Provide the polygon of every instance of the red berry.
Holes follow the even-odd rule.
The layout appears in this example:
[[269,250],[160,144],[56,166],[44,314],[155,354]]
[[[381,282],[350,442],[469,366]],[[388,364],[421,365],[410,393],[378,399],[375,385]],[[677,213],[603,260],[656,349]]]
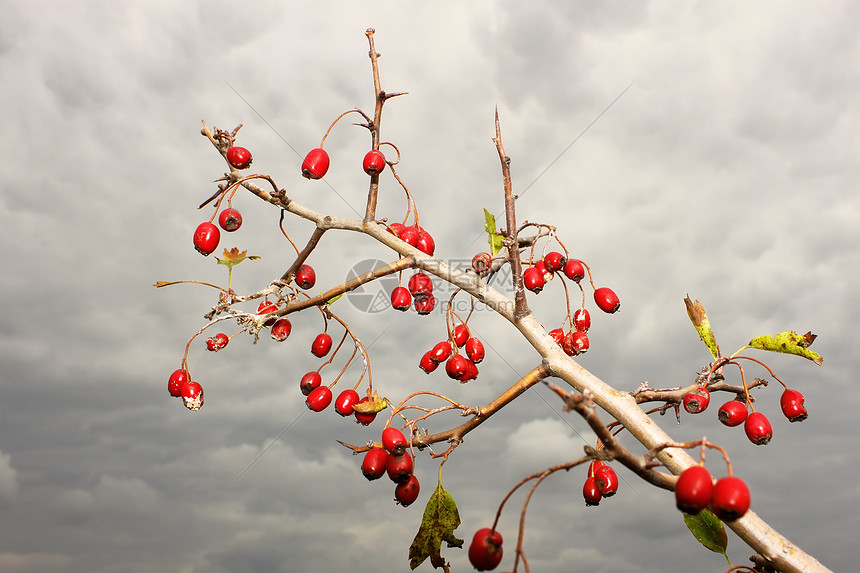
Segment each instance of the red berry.
[[363,475],[369,480],[375,480],[380,478],[386,473],[386,466],[389,455],[383,448],[375,447],[365,453],[361,467]]
[[417,233],[417,238],[415,247],[422,252],[430,256],[434,255],[435,249],[435,242],[430,234],[422,228],[418,228]]
[[410,246],[417,247],[418,240],[419,236],[417,227],[413,226],[403,227],[397,235],[400,239],[410,245]]
[[538,293],[542,290],[545,284],[544,274],[536,267],[529,267],[523,273],[523,281],[525,288],[533,292]]
[[676,506],[683,512],[693,515],[698,514],[710,504],[714,487],[712,477],[706,468],[697,465],[689,467],[681,473],[675,485]]
[[433,287],[432,281],[428,275],[419,271],[414,274],[408,281],[408,288],[413,297],[418,299],[432,295]]
[[616,472],[609,466],[604,464],[603,466],[595,470],[594,475],[599,491],[602,497],[611,497],[617,492],[619,485],[619,481]]
[[467,326],[461,323],[455,327],[453,332],[453,336],[455,343],[458,347],[463,347],[467,341],[470,336],[470,332]]
[[687,412],[693,414],[702,412],[708,407],[710,399],[710,393],[706,388],[702,387],[693,392],[687,394],[683,396],[682,401],[684,407]]
[[747,436],[751,442],[757,445],[765,445],[772,439],[772,427],[767,417],[760,412],[752,412],[746,419],[744,423],[744,429]]
[[196,229],[193,238],[193,243],[197,251],[206,256],[215,251],[220,241],[220,231],[214,224],[207,222],[202,222]]
[[283,342],[288,338],[291,332],[291,323],[287,317],[280,317],[271,325],[271,337],[278,342]]
[[218,333],[213,337],[211,337],[206,340],[207,348],[210,351],[216,352],[225,347],[229,342],[229,338],[226,334],[222,333]]
[[482,275],[490,270],[492,263],[492,256],[486,252],[481,252],[474,256],[472,260],[472,268],[478,275]]
[[301,167],[303,177],[313,180],[321,179],[329,169],[330,161],[328,154],[321,148],[315,148],[310,151],[305,158]]
[[386,161],[383,153],[378,150],[370,150],[365,156],[363,162],[363,170],[369,175],[376,175],[383,171],[386,164]]
[[435,298],[432,294],[423,298],[416,298],[414,302],[414,307],[418,314],[423,315],[429,314],[434,309],[436,302]]
[[[355,411],[356,422],[363,425],[368,425],[373,422],[377,415],[377,412],[363,413],[364,412]],[[359,404],[369,401],[371,399],[366,396],[359,400]]]
[[465,381],[476,379],[478,375],[478,371],[477,367],[473,361],[467,359],[466,363],[467,371],[462,379],[458,380],[461,382],[467,382]]
[[295,279],[296,284],[301,288],[305,290],[312,288],[314,286],[316,279],[315,271],[310,265],[302,264],[296,272]]
[[430,357],[436,364],[446,361],[450,357],[452,350],[450,342],[446,341],[443,341],[436,344],[430,352]]
[[780,403],[782,411],[790,422],[800,422],[804,420],[808,417],[808,413],[804,405],[805,398],[801,392],[791,389],[786,389],[781,396]]
[[226,158],[231,166],[237,169],[244,169],[250,166],[252,162],[252,157],[250,152],[246,148],[235,146],[229,148],[226,153]]
[[[268,314],[274,312],[278,310],[277,306],[273,303],[263,300],[258,306],[256,313],[258,315],[263,315]],[[270,326],[274,324],[277,318],[272,318],[265,321],[264,324],[266,326]]]
[[465,346],[465,350],[468,357],[475,365],[479,363],[485,358],[485,350],[483,345],[479,339],[472,337],[467,339]]
[[386,466],[386,470],[390,479],[395,482],[401,482],[407,480],[409,476],[413,474],[414,462],[412,456],[405,452],[401,455],[389,455]]
[[394,222],[388,225],[388,231],[397,237],[399,237],[401,231],[407,227],[401,223]]
[[587,332],[591,325],[591,321],[590,314],[588,310],[584,308],[580,308],[574,312],[573,317],[573,323],[575,330],[583,332]]
[[730,427],[738,426],[745,421],[748,415],[748,410],[746,404],[738,400],[730,400],[721,406],[718,412],[718,418],[721,423]]
[[739,478],[732,476],[720,478],[714,486],[710,507],[711,511],[719,518],[724,521],[733,521],[743,516],[749,508],[750,504],[750,493],[746,484]]
[[502,559],[503,555],[503,539],[500,533],[489,528],[483,528],[476,532],[469,547],[468,553],[469,561],[477,571],[488,571],[496,568]]
[[323,357],[327,355],[331,348],[333,342],[331,336],[326,333],[321,333],[317,335],[312,344],[311,349],[312,354],[318,357]]
[[320,412],[329,406],[333,398],[333,394],[331,390],[328,386],[320,386],[311,391],[311,393],[307,396],[306,403],[307,407],[316,412]]
[[228,232],[236,231],[242,224],[242,217],[238,210],[227,208],[220,212],[218,221],[221,228]]
[[543,260],[547,270],[551,272],[555,272],[561,270],[564,266],[566,262],[564,255],[555,251],[546,254]]
[[168,388],[169,394],[173,397],[179,397],[181,394],[181,387],[189,378],[188,373],[182,369],[178,369],[171,374],[168,381]]
[[353,405],[359,403],[359,394],[353,389],[348,389],[341,392],[335,400],[335,411],[342,416],[351,416],[354,412]]
[[203,406],[204,400],[204,394],[202,386],[198,383],[187,379],[180,387],[180,394],[186,408],[193,410],[198,410]]
[[433,359],[432,350],[426,352],[422,357],[419,363],[419,367],[423,370],[428,374],[432,372],[437,368],[439,363]]
[[303,375],[300,381],[300,387],[303,395],[307,396],[314,390],[320,386],[321,382],[321,375],[314,370]]
[[576,356],[588,351],[590,343],[587,335],[585,332],[577,331],[571,331],[566,334],[562,344],[563,351],[570,356]]
[[553,272],[548,269],[545,264],[543,260],[538,260],[540,261],[535,262],[533,268],[537,269],[542,275],[544,279],[545,283],[550,281],[554,277]]
[[565,337],[565,334],[562,328],[558,328],[550,331],[549,334],[555,341],[557,344],[562,345]]
[[578,282],[585,276],[585,267],[581,261],[574,259],[568,259],[564,265],[563,272],[568,279]]
[[405,507],[413,503],[418,497],[420,490],[420,485],[418,480],[414,475],[410,475],[406,481],[399,483],[395,488],[395,499],[397,503]]
[[391,454],[396,455],[401,455],[404,451],[407,445],[407,440],[403,433],[398,428],[388,427],[383,430],[381,439],[384,449]]
[[446,361],[446,372],[451,379],[462,381],[470,372],[468,364],[469,360],[461,354],[454,354]]
[[591,477],[595,476],[597,471],[606,465],[606,463],[600,460],[594,460],[590,463],[587,475],[587,477]]
[[616,293],[607,287],[600,287],[594,291],[594,298],[595,302],[600,309],[609,314],[617,312],[620,308],[620,300]]
[[587,507],[588,506],[598,506],[602,496],[601,494],[595,477],[591,476],[586,479],[586,480],[583,486],[583,496]]
[[393,308],[400,311],[407,311],[411,305],[412,297],[409,291],[406,287],[399,286],[394,288],[391,294],[391,303]]

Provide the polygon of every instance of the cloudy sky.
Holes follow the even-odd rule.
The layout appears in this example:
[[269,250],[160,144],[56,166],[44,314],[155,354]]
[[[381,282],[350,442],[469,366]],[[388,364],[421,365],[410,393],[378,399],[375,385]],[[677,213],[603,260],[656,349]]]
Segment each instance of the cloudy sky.
[[[298,165],[337,114],[356,105],[372,112],[373,95],[364,29],[375,27],[384,89],[410,93],[387,104],[382,134],[404,153],[399,172],[414,194],[441,258],[457,263],[484,249],[481,207],[501,213],[501,181],[493,137],[493,108],[498,104],[517,193],[519,219],[556,225],[565,244],[623,298],[621,314],[594,316],[590,350],[580,363],[621,390],[687,384],[710,357],[685,317],[684,295],[703,300],[723,350],[731,352],[758,334],[813,330],[824,367],[790,356],[763,356],[786,383],[806,393],[810,418],[791,425],[779,414],[776,383],[761,392],[757,405],[773,419],[775,438],[766,448],[750,445],[740,430],[720,427],[714,412],[662,422],[676,439],[709,438],[729,448],[736,471],[751,486],[754,508],[764,519],[835,571],[855,564],[860,501],[855,350],[860,213],[859,8],[852,2],[440,2],[403,8],[403,2],[53,2],[6,0],[0,25],[1,122],[0,217],[6,257],[0,279],[5,305],[0,317],[0,570],[7,572],[184,572],[407,571],[407,551],[435,481],[437,462],[422,454],[416,463],[423,494],[410,509],[394,505],[391,483],[365,481],[354,458],[334,442],[378,439],[381,423],[363,429],[329,411],[314,415],[306,409],[297,380],[319,363],[307,350],[322,324],[319,314],[298,314],[290,340],[281,345],[240,336],[218,355],[193,344],[189,359],[193,376],[206,387],[206,407],[193,414],[167,395],[166,381],[215,298],[211,289],[187,284],[156,291],[154,281],[188,279],[226,283],[226,271],[191,248],[192,229],[212,214],[195,210],[224,170],[223,161],[199,133],[201,121],[229,130],[241,122],[240,143],[253,150],[255,169],[271,174],[292,198],[316,210],[344,217],[363,211],[366,177],[358,167],[369,142],[363,130],[340,124],[326,142],[334,163],[325,183],[302,180]],[[550,477],[533,497],[524,545],[534,571],[725,571],[725,560],[694,543],[666,491],[655,491],[622,469],[620,494],[596,508],[584,508],[581,470]],[[468,438],[446,464],[442,481],[460,505],[462,538],[489,524],[501,498],[521,477],[579,456],[590,433],[543,388],[535,388]],[[536,364],[536,355],[501,318],[478,312],[471,323],[489,349],[478,380],[464,386],[418,370],[420,354],[445,336],[442,316],[365,311],[373,287],[336,308],[370,349],[375,387],[394,400],[428,387],[475,406],[486,402]],[[240,292],[258,291],[292,261],[274,209],[249,195],[236,196],[246,224],[229,242],[263,258],[238,267],[233,285]],[[337,284],[370,260],[391,261],[392,254],[369,240],[330,232],[312,258],[320,289]],[[564,295],[553,283],[532,303],[544,325],[561,322]],[[392,178],[382,177],[380,216],[402,217],[405,203]],[[520,496],[499,522],[509,552],[500,569],[512,569]],[[734,537],[728,550],[735,564],[744,564],[750,552]],[[294,239],[305,242],[310,225],[293,219],[286,224]],[[462,549],[444,553],[457,571],[471,570]],[[433,432],[457,421],[432,421]]]

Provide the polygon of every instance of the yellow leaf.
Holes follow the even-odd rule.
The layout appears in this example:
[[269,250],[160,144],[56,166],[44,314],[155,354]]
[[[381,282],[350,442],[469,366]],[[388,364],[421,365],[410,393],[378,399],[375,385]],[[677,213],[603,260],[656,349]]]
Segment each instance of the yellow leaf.
[[717,344],[707,316],[701,303],[697,299],[694,303],[687,295],[684,300],[688,315],[699,335],[715,359],[719,357],[719,348]]
[[774,352],[785,353],[801,356],[810,360],[821,366],[823,363],[823,358],[815,352],[807,349],[815,341],[816,336],[810,332],[800,335],[793,331],[787,331],[773,335],[765,335],[754,338],[749,342],[748,347]]

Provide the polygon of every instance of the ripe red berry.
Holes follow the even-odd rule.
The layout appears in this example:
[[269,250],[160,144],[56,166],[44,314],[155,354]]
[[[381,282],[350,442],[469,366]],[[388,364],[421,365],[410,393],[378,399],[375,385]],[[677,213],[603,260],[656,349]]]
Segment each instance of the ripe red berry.
[[413,297],[418,299],[432,295],[433,287],[432,281],[428,275],[419,271],[414,274],[408,281],[408,288]]
[[708,407],[710,399],[710,393],[706,388],[702,387],[693,392],[687,394],[683,396],[682,401],[684,407],[687,412],[693,414],[702,412]]
[[312,354],[318,357],[323,357],[327,355],[331,348],[333,342],[331,336],[326,333],[319,333],[312,343],[311,350]]
[[564,265],[563,272],[568,279],[578,282],[585,276],[585,267],[581,261],[574,259],[568,259]]
[[300,381],[300,387],[303,395],[308,396],[312,391],[320,386],[321,382],[321,375],[314,370],[303,375]]
[[[355,411],[356,422],[362,425],[368,425],[373,422],[377,415],[377,412],[364,413],[364,412]],[[369,401],[371,399],[366,396],[359,400],[359,404]]]
[[470,336],[470,332],[467,326],[461,323],[455,326],[453,333],[454,343],[459,347],[463,347],[467,341]]
[[228,208],[221,211],[218,221],[221,228],[228,232],[236,231],[242,224],[242,217],[239,211],[232,208]]
[[566,262],[565,256],[555,250],[546,254],[543,260],[547,270],[554,273],[562,269]]
[[[258,306],[256,313],[258,315],[263,315],[268,314],[279,310],[275,304],[265,300],[263,300]],[[272,326],[275,322],[277,318],[272,318],[265,321],[264,324],[266,326]]]
[[186,408],[193,411],[198,410],[203,406],[204,400],[204,394],[202,386],[198,383],[187,379],[180,387],[180,395]]
[[449,377],[455,380],[462,381],[469,375],[470,371],[468,364],[469,360],[461,354],[453,354],[446,362],[446,372]]
[[523,283],[526,289],[536,293],[540,293],[545,284],[544,274],[536,267],[529,267],[523,273]]
[[469,359],[475,364],[481,363],[485,356],[485,350],[483,345],[479,339],[472,337],[467,339],[465,346],[465,352]]
[[209,338],[206,340],[207,350],[211,351],[216,352],[220,350],[226,346],[229,342],[229,337],[223,333],[219,333],[214,336]]
[[562,344],[563,351],[570,356],[576,356],[584,353],[588,351],[590,343],[587,335],[585,332],[577,331],[571,331],[566,334]]
[[481,252],[474,256],[472,260],[472,268],[478,275],[482,275],[490,270],[492,263],[492,256],[486,252]]
[[746,419],[744,423],[744,429],[747,436],[751,442],[757,445],[765,445],[772,439],[772,427],[767,417],[762,412],[752,412]]
[[347,389],[342,391],[335,400],[335,411],[343,417],[353,415],[354,412],[353,405],[359,403],[359,394],[353,389]]
[[433,359],[432,350],[426,352],[422,357],[419,363],[419,367],[426,373],[428,374],[432,372],[437,368],[439,363]]
[[589,476],[586,480],[583,486],[583,496],[587,507],[588,506],[598,506],[602,496],[594,476]]
[[181,394],[181,385],[190,379],[186,370],[178,369],[171,374],[168,381],[168,388],[169,394],[173,397],[179,397]]
[[414,475],[410,475],[404,482],[399,483],[395,488],[395,499],[397,503],[405,507],[413,503],[418,498],[420,490],[420,485],[418,480]]
[[573,315],[573,323],[575,330],[583,332],[587,332],[591,325],[591,321],[590,314],[588,310],[584,308],[580,308],[575,311]]
[[739,478],[732,476],[720,478],[714,486],[710,507],[711,511],[719,518],[724,521],[733,521],[743,516],[749,508],[751,499],[749,490],[746,484]]
[[401,482],[407,480],[409,476],[413,474],[414,462],[412,457],[409,453],[405,452],[400,455],[389,455],[386,466],[386,470],[390,479],[395,482]]
[[413,226],[403,227],[397,235],[400,239],[410,245],[410,246],[417,247],[418,239],[419,236],[417,227]]
[[804,405],[805,398],[801,392],[791,389],[786,389],[781,396],[780,400],[780,404],[783,414],[787,417],[790,422],[800,422],[804,420],[808,417],[808,413]]
[[233,146],[228,149],[226,153],[226,157],[230,165],[236,169],[244,169],[250,166],[252,159],[251,153],[244,147]]
[[406,287],[398,286],[393,289],[391,295],[391,303],[393,308],[400,311],[407,311],[411,305],[412,297],[409,291]]
[[614,291],[607,287],[600,287],[595,290],[594,297],[595,302],[600,309],[609,314],[616,312],[620,309],[620,300]]
[[721,423],[730,427],[738,426],[745,421],[748,415],[748,410],[746,404],[738,400],[733,399],[727,402],[720,407],[718,413],[718,418]]
[[316,279],[315,271],[310,265],[302,264],[296,272],[295,279],[296,284],[301,288],[305,290],[312,288],[314,286]]
[[278,342],[283,342],[288,338],[291,332],[291,323],[287,317],[280,317],[271,325],[271,337]]
[[391,454],[397,455],[401,455],[404,451],[407,445],[407,440],[403,433],[398,429],[389,426],[383,430],[381,439],[384,449]]
[[562,345],[565,337],[565,332],[560,328],[549,331],[549,335],[554,339],[557,344]]
[[369,175],[373,175],[381,173],[386,165],[386,161],[383,153],[378,150],[370,150],[365,156],[363,162],[363,170]]
[[375,480],[380,478],[386,473],[386,466],[389,455],[383,448],[375,447],[365,453],[361,467],[363,475],[369,480]]
[[450,342],[446,341],[443,341],[436,344],[430,352],[430,357],[436,364],[446,361],[450,357],[452,350]]
[[617,492],[619,485],[619,481],[616,472],[608,465],[604,465],[596,470],[595,469],[594,475],[599,491],[602,497],[611,497]]
[[430,234],[424,228],[418,228],[417,233],[417,237],[415,247],[422,252],[430,256],[434,255],[435,249],[435,242]]
[[327,153],[321,148],[314,148],[306,156],[301,167],[303,177],[313,180],[320,179],[329,171],[330,159]]
[[193,243],[196,250],[205,256],[207,256],[216,250],[220,241],[220,231],[215,225],[209,222],[202,222],[196,229],[193,238]]
[[600,460],[594,460],[590,463],[587,474],[587,477],[591,477],[595,476],[597,471],[606,465],[606,463]]
[[476,532],[469,547],[468,553],[469,561],[477,571],[487,571],[495,569],[501,561],[503,556],[503,539],[500,533],[489,528],[483,528]]
[[676,506],[683,512],[693,515],[698,514],[710,504],[714,487],[712,477],[706,468],[697,465],[689,467],[681,473],[675,485]]
[[475,363],[467,359],[466,362],[467,371],[462,379],[458,380],[461,382],[464,382],[478,378],[477,377],[479,372]]
[[320,412],[329,406],[333,398],[333,394],[331,390],[328,386],[320,386],[311,391],[311,393],[307,396],[306,403],[307,407],[316,412]]
[[543,260],[538,260],[540,261],[535,262],[533,267],[541,273],[544,279],[545,283],[549,282],[554,276],[553,272],[548,269],[545,264]]
[[401,231],[407,227],[404,224],[396,222],[388,225],[387,231],[391,233],[397,237],[399,237]]
[[419,315],[424,315],[429,314],[434,309],[436,302],[435,298],[432,294],[421,298],[415,298],[414,305],[415,309]]

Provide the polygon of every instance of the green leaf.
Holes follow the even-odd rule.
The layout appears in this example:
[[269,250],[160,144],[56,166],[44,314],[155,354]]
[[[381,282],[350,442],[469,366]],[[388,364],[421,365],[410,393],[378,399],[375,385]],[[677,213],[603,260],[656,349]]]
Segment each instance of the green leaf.
[[443,487],[440,480],[437,487],[426,504],[421,525],[409,549],[410,567],[413,570],[430,557],[431,563],[435,568],[445,567],[445,560],[441,555],[441,544],[444,540],[449,547],[462,547],[464,540],[454,536],[454,531],[461,523],[456,504],[453,498]]
[[809,332],[803,335],[799,335],[794,331],[786,331],[773,336],[769,335],[758,336],[750,341],[747,347],[774,352],[785,353],[801,356],[810,360],[821,366],[823,363],[823,358],[815,352],[808,349],[811,345],[817,336]]
[[486,208],[484,208],[485,222],[485,229],[488,234],[488,240],[490,247],[491,255],[494,257],[503,249],[503,239],[497,232],[495,218]]
[[684,300],[688,315],[702,340],[708,348],[715,359],[719,357],[719,349],[716,342],[714,334],[709,323],[708,318],[702,305],[698,300],[694,302],[687,296]]
[[703,510],[699,514],[695,515],[684,514],[684,521],[688,528],[696,539],[709,550],[726,555],[726,550],[728,541],[724,525],[721,520],[708,510]]

